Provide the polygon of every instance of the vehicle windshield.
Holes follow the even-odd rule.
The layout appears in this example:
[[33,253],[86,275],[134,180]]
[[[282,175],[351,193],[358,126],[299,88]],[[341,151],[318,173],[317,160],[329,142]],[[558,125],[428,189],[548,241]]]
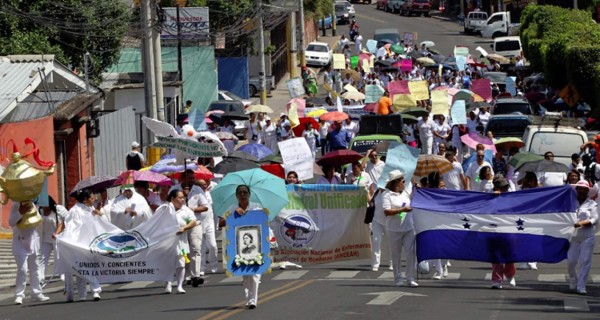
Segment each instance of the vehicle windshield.
[[[375,147],[381,142],[385,141],[389,141],[391,140],[374,139],[367,139],[363,140],[357,140],[353,141],[351,146],[350,149],[364,156],[365,156],[367,151]],[[384,156],[388,153],[385,151],[378,151],[379,156]]]
[[514,137],[521,138],[526,130],[527,126],[532,123],[526,119],[497,119],[499,120],[490,119],[486,131],[491,131],[496,138],[505,137]]
[[342,4],[336,4],[335,7],[335,12],[338,13],[346,13],[347,9],[346,11],[346,5]]
[[394,42],[395,43],[399,43],[400,41],[400,34],[388,33],[384,34],[376,34],[374,37],[374,39],[378,41],[381,40],[390,40]]
[[496,52],[509,51],[517,51],[521,50],[521,47],[519,41],[500,41],[495,43],[495,50]]
[[499,104],[493,109],[493,114],[511,114],[516,112],[520,112],[522,114],[526,115],[530,115],[531,113],[531,109],[529,105],[530,104],[518,103],[501,103],[503,104]]
[[310,51],[317,52],[327,53],[328,51],[326,46],[318,45],[317,45],[312,44],[307,47],[306,51]]
[[555,132],[538,132],[533,135],[530,146],[529,151],[538,154],[543,154],[546,152],[550,151],[554,153],[555,157],[571,157],[572,154],[580,151],[579,148],[584,142],[583,137],[575,133]]

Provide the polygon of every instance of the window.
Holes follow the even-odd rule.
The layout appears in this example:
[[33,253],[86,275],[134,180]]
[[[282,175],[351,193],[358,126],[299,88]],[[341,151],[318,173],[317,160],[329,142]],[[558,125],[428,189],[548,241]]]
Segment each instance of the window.
[[566,157],[570,158],[573,153],[580,151],[578,147],[584,143],[583,137],[578,134],[573,133],[555,132],[538,132],[533,135],[530,146],[529,151],[538,154],[543,154],[546,152],[551,151],[557,157]]
[[502,21],[502,15],[499,15],[491,17],[487,24],[490,25],[494,23]]
[[326,46],[318,45],[309,45],[306,50],[307,51],[319,52],[326,53],[328,52],[328,50]]
[[519,41],[518,41],[512,40],[514,41],[499,41],[495,43],[495,52],[512,51],[520,51],[521,49],[521,45]]

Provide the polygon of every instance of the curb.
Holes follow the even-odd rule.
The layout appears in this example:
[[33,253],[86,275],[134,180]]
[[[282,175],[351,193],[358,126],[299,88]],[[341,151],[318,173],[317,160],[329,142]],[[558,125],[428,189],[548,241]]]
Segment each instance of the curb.
[[6,232],[0,232],[0,240],[8,240],[12,239],[12,232],[8,233],[9,232],[4,233]]

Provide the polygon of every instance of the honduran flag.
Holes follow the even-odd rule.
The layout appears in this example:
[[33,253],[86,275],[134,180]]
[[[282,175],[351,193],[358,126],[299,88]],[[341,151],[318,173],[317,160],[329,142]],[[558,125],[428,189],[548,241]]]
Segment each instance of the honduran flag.
[[418,261],[440,258],[498,263],[517,262],[534,262],[556,263],[565,259],[576,220],[576,209],[578,205],[574,189],[568,186],[540,188],[495,195],[487,193],[433,189],[417,189],[412,200],[413,216],[416,235]]

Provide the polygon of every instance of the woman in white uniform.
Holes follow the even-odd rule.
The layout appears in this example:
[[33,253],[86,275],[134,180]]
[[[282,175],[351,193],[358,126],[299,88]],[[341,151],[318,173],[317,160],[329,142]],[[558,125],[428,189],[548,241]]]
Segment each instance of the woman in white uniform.
[[586,283],[592,263],[592,256],[594,251],[596,227],[598,220],[597,203],[588,197],[588,193],[590,189],[589,184],[585,181],[580,181],[574,185],[579,205],[577,212],[577,221],[574,225],[575,230],[573,234],[567,256],[568,258],[568,269],[570,281],[570,289],[575,290],[579,294],[583,295],[587,294],[586,287]]
[[[405,189],[405,183],[404,174],[399,170],[393,170],[388,174],[388,178],[386,184],[386,189],[381,196],[378,196],[376,202],[376,210],[383,210],[383,213],[386,217],[386,233],[389,241],[392,258],[392,263],[394,267],[394,280],[396,286],[404,286],[404,281],[402,274],[401,261],[403,249],[406,257],[406,280],[409,286],[414,287],[418,286],[415,277],[416,264],[415,259],[415,234],[410,204],[410,198],[409,194]],[[375,212],[375,216],[379,215]]]
[[31,203],[25,203],[29,206],[22,205],[18,202],[13,202],[11,208],[9,220],[9,224],[13,231],[12,246],[12,252],[16,262],[17,267],[16,284],[16,295],[14,304],[21,305],[25,296],[26,280],[27,272],[29,271],[31,291],[32,291],[32,301],[46,301],[50,299],[43,294],[40,282],[37,258],[40,251],[40,240],[37,228],[32,228],[20,229],[17,226],[23,214],[29,211]]
[[[249,211],[262,209],[260,204],[249,202],[251,194],[250,189],[247,185],[238,185],[236,188],[236,197],[238,201],[238,205],[233,205],[228,208],[227,212],[236,213],[239,215],[243,215]],[[258,302],[258,290],[261,278],[261,274],[254,274],[256,275],[243,276],[243,283],[246,300],[246,307],[250,309],[255,309]]]
[[[193,211],[185,205],[185,195],[183,191],[179,189],[172,189],[167,197],[168,203],[160,206],[157,210],[155,214],[160,214],[166,211],[176,216],[179,228],[177,232],[179,239],[178,244],[176,249],[178,256],[176,263],[176,268],[177,292],[183,294],[187,292],[183,289],[183,284],[185,280],[185,256],[189,251],[188,234],[196,225],[196,217]],[[165,293],[172,293],[172,286],[171,281],[167,281],[165,287]]]
[[47,269],[51,255],[54,250],[56,241],[55,238],[57,235],[56,231],[63,222],[64,218],[68,214],[68,210],[64,206],[58,205],[56,203],[52,197],[48,197],[48,206],[39,208],[39,210],[42,216],[42,223],[38,228],[41,240],[41,254],[38,259],[40,280],[44,284]]

